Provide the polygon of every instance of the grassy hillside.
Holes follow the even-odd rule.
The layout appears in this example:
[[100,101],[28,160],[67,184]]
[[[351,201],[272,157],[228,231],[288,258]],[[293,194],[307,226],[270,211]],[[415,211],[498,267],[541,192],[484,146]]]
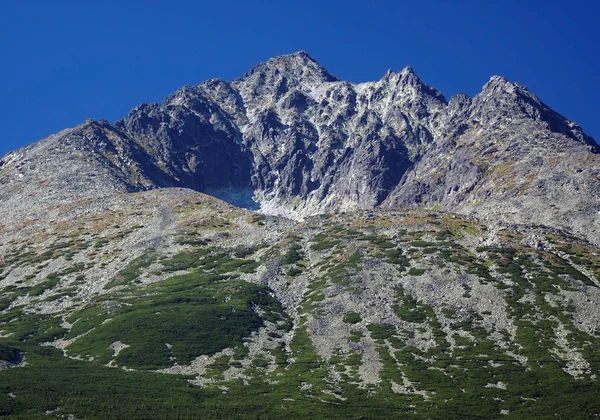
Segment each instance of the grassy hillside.
[[[600,251],[563,231],[531,226],[498,227],[440,212],[408,211],[375,211],[316,217],[300,223],[239,210],[209,197],[184,191],[156,191],[113,198],[67,224],[56,217],[52,223],[5,227],[0,246],[0,361],[0,414],[17,418],[213,418],[390,418],[541,417],[582,418],[600,415],[598,376],[600,372]],[[89,204],[81,203],[60,213],[66,219]]]

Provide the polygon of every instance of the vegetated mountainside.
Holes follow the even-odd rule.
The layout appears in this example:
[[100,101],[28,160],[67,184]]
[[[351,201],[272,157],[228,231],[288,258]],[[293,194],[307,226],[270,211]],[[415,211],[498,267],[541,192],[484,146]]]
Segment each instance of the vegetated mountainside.
[[600,163],[594,140],[584,134],[580,127],[548,108],[526,88],[495,75],[473,99],[461,94],[447,102],[441,93],[423,83],[409,66],[399,73],[390,71],[379,81],[355,84],[338,80],[304,52],[269,59],[232,83],[213,79],[196,86],[187,86],[170,95],[162,104],[143,104],[115,123],[90,121],[5,156],[0,162],[0,201],[3,212],[35,211],[40,202],[64,203],[76,198],[95,197],[114,192],[131,192],[163,187],[184,187],[204,192],[243,207],[300,218],[320,213],[384,207],[423,207],[476,215],[490,223],[537,223],[566,228],[596,243],[600,243],[598,224]]
[[410,68],[386,74],[382,81],[356,84],[339,81],[303,52],[269,60],[233,82],[213,80],[177,91],[161,104],[144,104],[114,124],[90,121],[11,153],[0,160],[0,392],[0,415],[21,418],[332,418],[340,418],[588,417],[600,414],[598,375],[600,371],[600,255],[597,226],[599,164],[594,142],[579,127],[553,112],[523,87],[495,76],[474,99],[459,95],[447,103],[440,93],[422,83]]
[[0,413],[35,419],[38,415],[88,417],[329,417],[360,418],[500,416],[545,416],[582,417],[599,412],[598,387],[600,336],[600,251],[564,231],[541,227],[489,228],[474,220],[448,213],[417,210],[379,210],[314,217],[300,223],[243,210],[191,190],[172,188],[79,201],[51,209],[44,219],[24,218],[21,225],[3,225],[0,319],[0,353],[7,368],[0,372]]

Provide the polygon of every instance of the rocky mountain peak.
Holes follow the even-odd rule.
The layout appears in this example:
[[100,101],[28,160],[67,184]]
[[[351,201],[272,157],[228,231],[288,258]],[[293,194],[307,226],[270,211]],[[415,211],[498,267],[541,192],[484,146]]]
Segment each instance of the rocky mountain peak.
[[502,101],[509,103],[516,103],[520,101],[525,101],[530,102],[537,107],[543,107],[548,108],[542,101],[525,86],[519,83],[510,81],[504,77],[495,75],[491,77],[487,83],[482,87],[482,91],[477,96],[481,98],[487,98],[502,99]]
[[416,76],[416,74],[412,66],[408,65],[409,66],[406,66],[401,70],[400,74],[405,75],[411,75],[411,74]]
[[305,87],[320,83],[337,81],[337,78],[332,75],[314,59],[303,51],[291,54],[278,56],[257,65],[251,70],[239,79],[232,82],[234,86],[247,84],[251,85],[276,83],[284,80],[288,83]]
[[[422,81],[412,67],[387,72],[380,80],[356,84],[337,80],[305,51],[268,59],[232,83],[217,78],[178,90],[160,103],[142,104],[112,126],[109,122],[93,123],[64,132],[22,150],[17,164],[10,155],[0,167],[0,197],[17,197],[13,192],[22,188],[31,197],[35,196],[36,185],[50,185],[61,199],[117,191],[132,191],[173,186],[193,188],[247,207],[260,206],[264,212],[300,218],[324,212],[372,208],[377,206],[438,208],[510,221],[528,222],[538,220],[545,224],[567,226],[600,243],[600,227],[594,216],[599,209],[600,163],[595,154],[595,142],[576,125],[551,109],[525,87],[499,76],[492,77],[477,96],[457,95],[448,104],[443,94]],[[539,204],[550,199],[564,204],[559,212]],[[589,172],[568,169],[585,161]],[[12,212],[19,204],[17,199],[7,199]],[[78,185],[72,183],[76,174],[86,174]],[[63,188],[68,182],[76,186]]]
[[269,60],[233,82],[216,79],[181,88],[160,103],[141,104],[117,123],[90,120],[5,156],[0,163],[0,409],[12,418],[179,418],[201,413],[208,418],[301,418],[310,412],[316,418],[461,418],[465,417],[586,418],[600,411],[600,156],[580,127],[555,112],[524,87],[495,75],[474,98],[459,93],[447,104],[443,94],[423,82],[410,67],[377,80],[360,84],[338,81],[303,51]]
[[[410,120],[412,125],[417,124],[425,126],[430,133],[436,125],[434,116],[440,114],[445,108],[447,103],[443,94],[432,87],[424,83],[411,67],[407,66],[399,72],[388,71],[380,81],[375,85],[368,83],[359,90],[372,96],[371,103],[377,103],[379,112],[387,119],[392,118],[397,120],[399,112]],[[379,97],[382,101],[376,101]]]
[[530,121],[555,133],[563,135],[570,139],[588,146],[590,151],[596,151],[596,142],[582,131],[580,127],[552,109],[543,102],[533,93],[524,86],[518,83],[512,82],[501,76],[493,76],[483,87],[481,92],[474,99],[474,116],[481,119],[485,124],[495,124],[508,119],[520,119]]
[[483,91],[486,91],[490,89],[512,85],[506,78],[500,75],[493,75],[483,87]]
[[289,92],[296,89],[306,93],[315,91],[325,83],[338,81],[337,79],[305,52],[301,51],[293,54],[283,55],[268,60],[256,66],[250,71],[240,78],[232,81],[231,86],[238,91],[252,114],[265,108],[284,97]]
[[467,106],[471,104],[471,99],[467,93],[461,92],[451,97],[451,98],[448,104],[450,109],[462,108]]
[[395,96],[396,100],[409,105],[412,108],[417,107],[421,108],[421,112],[428,114],[432,112],[436,112],[444,108],[447,102],[443,94],[434,88],[424,83],[411,66],[407,66],[398,73],[388,72],[382,81],[389,86],[390,92],[396,92]]
[[425,84],[417,74],[411,66],[407,66],[399,72],[395,72],[392,70],[388,70],[384,76],[382,80],[383,81],[390,84],[402,86],[404,87],[409,86],[416,88],[420,88],[426,86]]
[[304,51],[300,51],[295,53],[277,56],[255,66],[252,70],[242,77],[242,80],[249,75],[272,72],[276,74],[280,73],[287,77],[299,80],[311,76],[323,82],[336,81],[338,80],[332,75],[313,58]]

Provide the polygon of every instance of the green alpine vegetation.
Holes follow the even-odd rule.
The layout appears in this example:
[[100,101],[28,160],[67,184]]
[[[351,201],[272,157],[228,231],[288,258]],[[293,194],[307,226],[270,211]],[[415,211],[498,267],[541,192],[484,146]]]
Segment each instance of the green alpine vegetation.
[[[10,242],[0,277],[0,416],[31,419],[73,416],[79,418],[497,418],[591,417],[600,412],[598,376],[600,372],[600,320],[594,304],[599,297],[600,253],[590,244],[557,230],[515,227],[492,231],[476,222],[452,215],[406,211],[357,212],[316,218],[290,226],[287,220],[230,209],[220,202],[193,196],[170,204],[169,234],[152,243],[138,242],[129,238],[150,227],[155,213],[132,212],[109,220],[94,219],[95,224],[104,223],[105,234],[95,237],[90,224],[68,227],[71,242],[48,242],[33,253],[17,240]],[[15,255],[45,255],[41,261],[22,263]],[[90,237],[103,246],[73,246]],[[533,235],[541,245],[530,246],[527,235]]]

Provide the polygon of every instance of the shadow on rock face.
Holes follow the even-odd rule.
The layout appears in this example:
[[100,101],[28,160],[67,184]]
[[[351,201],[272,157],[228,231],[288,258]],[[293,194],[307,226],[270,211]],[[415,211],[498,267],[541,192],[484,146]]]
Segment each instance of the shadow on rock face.
[[214,188],[203,191],[206,194],[224,201],[235,206],[254,211],[258,211],[261,205],[254,200],[254,191],[250,188],[245,188],[227,187],[225,188]]

